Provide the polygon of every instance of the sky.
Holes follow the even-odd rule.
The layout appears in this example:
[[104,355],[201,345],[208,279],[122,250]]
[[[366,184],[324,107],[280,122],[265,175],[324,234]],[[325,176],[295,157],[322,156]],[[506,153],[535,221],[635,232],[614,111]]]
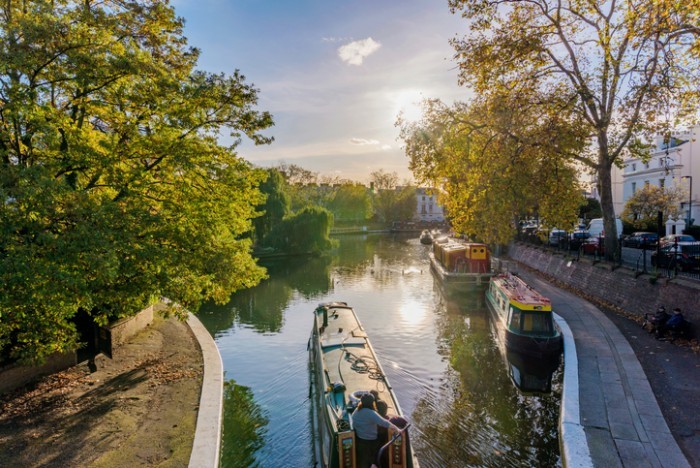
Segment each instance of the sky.
[[246,140],[238,149],[239,155],[257,166],[266,167],[282,163],[295,164],[324,176],[337,177],[368,183],[372,171],[396,172],[402,181],[412,177],[395,122],[401,110],[410,121],[420,118],[418,102],[424,98],[438,98],[447,103],[468,100],[468,90],[457,85],[458,73],[449,39],[466,34],[466,20],[450,12],[445,0],[173,0],[176,14],[185,19],[185,33],[190,45],[201,50],[198,68],[210,72],[232,74],[237,68],[259,91],[258,109],[271,112],[276,125],[263,133],[276,139],[271,145],[257,146]]

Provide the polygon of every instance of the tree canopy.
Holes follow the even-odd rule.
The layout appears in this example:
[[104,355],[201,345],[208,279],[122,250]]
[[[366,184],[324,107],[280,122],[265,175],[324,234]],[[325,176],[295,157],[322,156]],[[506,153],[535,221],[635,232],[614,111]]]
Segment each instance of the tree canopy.
[[697,9],[677,0],[611,2],[607,1],[517,0],[448,0],[451,11],[460,13],[470,23],[470,34],[453,40],[462,83],[471,87],[478,96],[487,98],[493,95],[528,96],[528,103],[544,115],[557,112],[579,130],[571,135],[586,143],[594,141],[593,151],[583,146],[576,152],[561,154],[566,158],[588,166],[596,174],[605,226],[605,251],[613,255],[617,250],[617,237],[613,204],[611,170],[614,165],[621,165],[626,154],[641,149],[636,143],[643,134],[667,130],[684,118],[693,117],[697,109],[699,76],[697,39],[699,31]]
[[[559,131],[567,126],[558,121],[558,115],[540,116],[532,108],[507,99],[475,100],[469,104],[457,103],[450,107],[437,100],[424,102],[424,118],[419,122],[398,121],[406,153],[410,159],[410,167],[419,182],[438,188],[439,199],[448,211],[455,230],[488,243],[507,243],[515,235],[519,219],[535,213],[551,227],[567,228],[574,225],[578,207],[582,201],[576,180],[576,171],[572,164],[566,162],[559,157],[560,152],[575,147],[577,142],[568,142]],[[550,143],[541,144],[545,139]]]
[[656,231],[657,221],[659,211],[663,213],[665,219],[669,218],[677,218],[681,216],[680,202],[687,196],[684,190],[679,186],[668,188],[651,185],[646,185],[635,192],[626,202],[622,214],[622,219],[633,226],[635,229]]
[[407,183],[400,187],[398,176],[395,172],[386,172],[382,169],[371,173],[371,183],[374,190],[373,203],[375,216],[381,221],[385,222],[392,221],[400,221],[411,220],[415,214],[417,204],[415,187]]
[[[229,76],[196,71],[198,51],[188,46],[182,31],[183,23],[166,2],[153,0],[115,1],[63,1],[5,2],[0,6],[0,276],[0,348],[15,359],[38,360],[52,352],[74,348],[77,338],[71,319],[78,310],[88,311],[97,323],[136,312],[154,297],[165,296],[194,311],[205,297],[225,301],[232,291],[256,284],[265,274],[250,256],[250,240],[241,236],[250,231],[256,205],[263,202],[257,187],[265,175],[237,156],[234,148],[244,135],[261,144],[271,141],[259,132],[273,124],[270,114],[255,110],[258,91],[237,71]],[[235,141],[230,148],[220,145],[217,138],[227,130]]]

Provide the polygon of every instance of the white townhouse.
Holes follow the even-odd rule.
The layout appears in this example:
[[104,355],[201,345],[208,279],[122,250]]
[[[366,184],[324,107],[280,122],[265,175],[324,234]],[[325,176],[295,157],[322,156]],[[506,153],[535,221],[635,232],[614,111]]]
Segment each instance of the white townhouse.
[[662,136],[657,137],[655,145],[651,150],[651,157],[647,162],[643,162],[638,158],[627,158],[621,177],[623,189],[622,194],[622,206],[638,190],[647,185],[653,185],[661,187],[681,186],[686,190],[687,196],[686,200],[682,202],[680,207],[684,215],[683,221],[687,221],[689,204],[692,208],[689,218],[697,220],[693,224],[699,223],[700,203],[697,195],[700,191],[700,161],[694,161],[700,157],[700,143],[697,138],[700,134],[700,126],[696,126],[687,131],[675,133],[671,136],[670,141],[666,142]]
[[443,222],[445,219],[444,211],[442,206],[438,204],[436,194],[429,194],[427,189],[423,188],[416,188],[416,194],[417,204],[414,219],[417,221],[430,221]]

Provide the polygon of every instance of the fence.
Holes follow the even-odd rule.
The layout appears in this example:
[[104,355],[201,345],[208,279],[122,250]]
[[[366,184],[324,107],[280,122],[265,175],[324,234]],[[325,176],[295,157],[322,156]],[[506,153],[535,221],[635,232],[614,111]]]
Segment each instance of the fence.
[[638,273],[654,275],[658,277],[674,278],[679,277],[700,280],[700,242],[687,245],[670,244],[666,246],[649,245],[638,248],[624,247],[623,237],[618,244],[618,249],[612,260],[605,259],[603,238],[583,239],[572,239],[568,236],[552,239],[551,243],[548,239],[543,240],[535,235],[524,234],[519,237],[520,241],[540,246],[564,253],[578,259],[583,257],[592,259],[593,261],[610,263],[615,267],[624,266]]

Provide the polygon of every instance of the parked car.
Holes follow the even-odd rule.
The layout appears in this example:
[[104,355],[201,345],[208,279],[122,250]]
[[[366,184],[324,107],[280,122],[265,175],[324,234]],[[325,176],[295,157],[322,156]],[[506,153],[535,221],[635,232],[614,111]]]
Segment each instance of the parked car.
[[668,268],[677,268],[682,271],[686,271],[695,270],[700,268],[700,244],[689,245],[681,244],[676,245],[670,244],[663,247],[659,248],[658,252],[651,253],[651,262],[653,266]]
[[[590,237],[595,237],[604,236],[604,225],[603,218],[595,218],[590,221],[587,231],[588,230]],[[620,218],[616,218],[615,223],[616,223],[617,237],[621,236],[623,231],[623,226],[622,222]]]
[[640,248],[655,248],[658,242],[659,238],[657,233],[649,232],[635,232],[623,240],[623,245],[627,247]]
[[557,229],[555,228],[550,231],[548,239],[548,244],[554,246],[558,246],[562,240],[566,239],[568,235],[566,231],[561,229]]
[[578,250],[585,241],[590,237],[589,233],[585,230],[577,229],[570,234],[569,239],[569,245],[571,250]]
[[688,245],[697,242],[693,236],[684,234],[673,234],[662,237],[659,241],[659,246],[662,247],[666,245],[672,245],[676,244],[681,245]]
[[[586,239],[581,246],[581,248],[584,254],[588,254],[593,255],[595,254],[600,255],[604,255],[604,243],[602,238],[596,237],[591,237]],[[599,244],[599,240],[601,241]]]

